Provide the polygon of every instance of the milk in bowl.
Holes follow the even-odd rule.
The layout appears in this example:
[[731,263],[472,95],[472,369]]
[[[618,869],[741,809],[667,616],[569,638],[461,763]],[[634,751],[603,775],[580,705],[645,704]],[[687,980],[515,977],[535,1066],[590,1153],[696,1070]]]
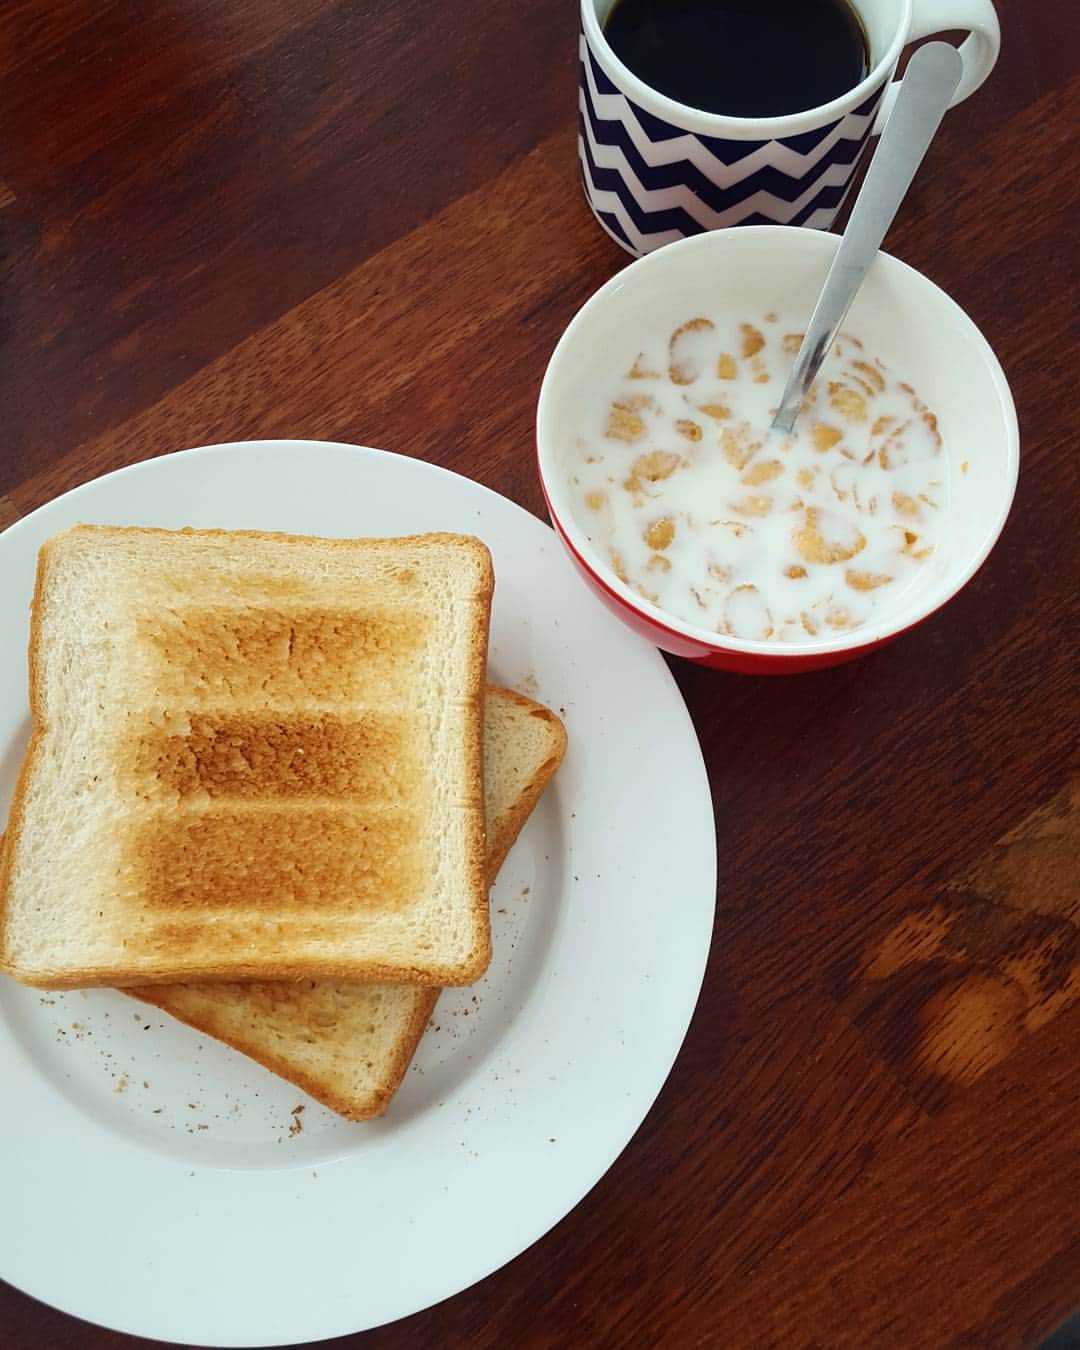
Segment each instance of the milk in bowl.
[[738,639],[787,645],[852,632],[902,606],[943,544],[949,515],[949,453],[934,412],[902,369],[894,369],[854,327],[842,332],[819,372],[791,435],[769,430],[803,333],[797,316],[777,312],[717,313],[704,309],[656,331],[629,332],[601,353],[576,405],[575,426],[566,426],[560,460],[568,479],[570,510],[596,555],[637,596],[685,625]]

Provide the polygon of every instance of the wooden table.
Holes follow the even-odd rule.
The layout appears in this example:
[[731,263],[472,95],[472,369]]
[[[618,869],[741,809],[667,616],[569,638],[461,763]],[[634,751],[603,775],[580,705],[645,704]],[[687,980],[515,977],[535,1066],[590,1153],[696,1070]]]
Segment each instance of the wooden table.
[[[672,664],[704,744],[715,800],[722,875],[714,947],[697,1016],[670,1080],[627,1152],[572,1214],[516,1262],[446,1304],[342,1345],[370,1348],[625,1346],[1032,1346],[1080,1301],[1080,778],[1076,757],[1077,426],[1076,247],[1080,32],[1074,0],[1002,0],[1003,58],[986,89],[949,115],[888,247],[948,289],[990,337],[1013,384],[1023,429],[1023,464],[1014,515],[987,566],[947,610],[896,645],[856,664],[786,681],[743,678]],[[380,445],[459,469],[543,515],[530,453],[537,388],[551,347],[581,302],[627,260],[593,223],[579,191],[575,145],[574,3],[392,0],[11,0],[0,12],[6,78],[0,91],[0,225],[3,229],[0,526],[102,471],[191,444],[296,435]],[[79,1323],[1,1287],[0,1342],[9,1349],[130,1347],[136,1341]]]

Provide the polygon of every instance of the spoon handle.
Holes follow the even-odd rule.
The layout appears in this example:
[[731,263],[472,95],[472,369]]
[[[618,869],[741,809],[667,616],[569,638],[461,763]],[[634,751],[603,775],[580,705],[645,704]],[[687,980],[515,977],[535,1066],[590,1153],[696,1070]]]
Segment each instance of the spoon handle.
[[921,47],[911,57],[892,112],[885,127],[830,268],[784,391],[782,401],[772,424],[775,429],[791,433],[804,397],[834,341],[839,329],[926,152],[961,77],[963,63],[955,48],[937,41]]

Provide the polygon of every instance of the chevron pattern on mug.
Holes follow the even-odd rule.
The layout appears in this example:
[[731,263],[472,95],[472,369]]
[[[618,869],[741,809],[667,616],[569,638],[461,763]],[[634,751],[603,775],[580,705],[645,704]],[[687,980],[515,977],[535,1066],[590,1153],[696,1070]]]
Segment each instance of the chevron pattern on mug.
[[600,69],[582,33],[580,41],[579,150],[586,196],[600,223],[625,249],[638,256],[669,242],[704,231],[738,224],[781,224],[828,228],[837,214],[873,125],[885,81],[858,106],[834,122],[791,137],[771,140],[718,139],[685,131],[646,111],[621,92]]

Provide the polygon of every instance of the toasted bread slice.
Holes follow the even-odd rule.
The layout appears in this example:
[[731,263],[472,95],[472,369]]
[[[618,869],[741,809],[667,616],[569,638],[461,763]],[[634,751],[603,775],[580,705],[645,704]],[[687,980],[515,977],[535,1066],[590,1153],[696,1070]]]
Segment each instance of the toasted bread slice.
[[455,984],[475,981],[489,960],[482,780],[483,687],[493,570],[487,548],[469,536],[431,535],[397,539],[329,540],[249,532],[159,530],[80,526],[55,535],[41,550],[31,623],[30,698],[34,729],[16,791],[0,875],[0,968],[27,984],[57,988],[220,979],[327,979]]
[[[307,981],[292,983],[160,985],[124,990],[243,1052],[348,1119],[364,1120],[381,1114],[398,1087],[434,1007],[439,990],[416,986],[347,984]],[[546,708],[506,689],[489,686],[485,711],[485,792],[488,827],[488,875],[491,881],[562,759],[567,739],[561,721]]]

